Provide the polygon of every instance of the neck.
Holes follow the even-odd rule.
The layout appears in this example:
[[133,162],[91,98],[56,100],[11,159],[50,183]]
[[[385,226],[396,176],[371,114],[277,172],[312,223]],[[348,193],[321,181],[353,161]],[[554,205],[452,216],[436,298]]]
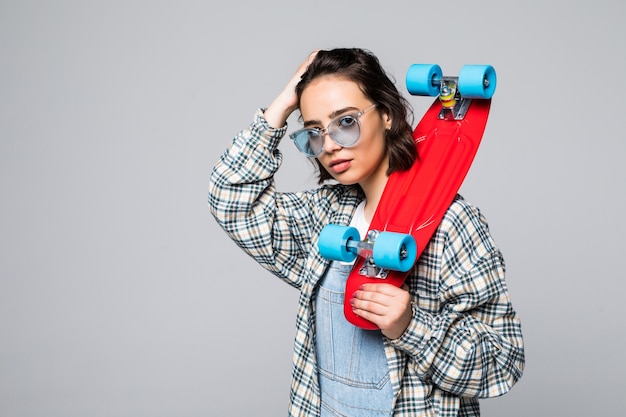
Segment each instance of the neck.
[[359,184],[364,191],[366,202],[364,210],[365,219],[369,222],[371,221],[381,198],[388,178],[386,174],[374,180]]

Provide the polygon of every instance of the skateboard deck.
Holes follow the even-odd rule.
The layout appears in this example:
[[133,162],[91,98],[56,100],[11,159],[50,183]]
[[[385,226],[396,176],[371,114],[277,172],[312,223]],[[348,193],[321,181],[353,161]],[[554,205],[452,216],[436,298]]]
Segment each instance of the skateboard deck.
[[[459,190],[473,161],[483,136],[491,104],[491,96],[495,87],[495,73],[491,66],[471,66],[464,79],[475,79],[463,89],[463,70],[458,78],[442,77],[439,66],[417,64],[407,72],[407,87],[412,95],[439,95],[424,115],[414,130],[413,136],[418,153],[418,158],[409,170],[391,173],[368,230],[368,235],[362,240],[353,230],[338,237],[346,227],[342,225],[340,231],[329,229],[327,236],[320,235],[320,251],[323,256],[339,260],[356,259],[347,281],[344,300],[344,313],[347,320],[356,326],[370,330],[378,329],[376,325],[354,314],[350,302],[353,293],[366,283],[386,283],[400,287],[419,258]],[[325,247],[338,245],[342,255],[331,254]],[[453,95],[444,87],[446,83],[454,88]],[[472,98],[464,98],[461,93],[465,89]],[[420,81],[412,82],[415,76],[428,79]],[[481,85],[477,85],[479,76]]]

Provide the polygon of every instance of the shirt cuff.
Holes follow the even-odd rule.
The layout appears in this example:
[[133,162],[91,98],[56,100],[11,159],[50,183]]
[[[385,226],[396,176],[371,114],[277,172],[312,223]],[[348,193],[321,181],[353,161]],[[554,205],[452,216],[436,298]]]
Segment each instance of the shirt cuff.
[[268,123],[264,116],[264,112],[267,108],[258,108],[255,114],[252,128],[257,131],[261,144],[262,144],[271,149],[276,149],[281,140],[287,132],[287,122],[282,128],[275,128]]
[[413,312],[413,317],[404,333],[398,338],[390,341],[392,344],[399,349],[404,351],[413,356],[415,356],[424,349],[425,345],[429,342],[432,337],[432,319],[430,315],[413,304],[412,306]]

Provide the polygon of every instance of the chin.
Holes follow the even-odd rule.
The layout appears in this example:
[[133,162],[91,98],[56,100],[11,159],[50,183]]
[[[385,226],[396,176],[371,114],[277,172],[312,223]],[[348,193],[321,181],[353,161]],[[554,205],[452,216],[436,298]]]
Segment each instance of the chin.
[[355,178],[348,175],[343,175],[339,174],[341,175],[333,175],[331,176],[335,179],[334,180],[343,185],[347,186],[354,185],[359,183],[359,179],[355,179]]

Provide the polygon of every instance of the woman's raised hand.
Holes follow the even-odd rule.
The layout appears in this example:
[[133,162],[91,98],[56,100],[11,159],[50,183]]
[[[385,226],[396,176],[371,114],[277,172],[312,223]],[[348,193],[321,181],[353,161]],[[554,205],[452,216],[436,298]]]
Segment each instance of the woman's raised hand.
[[283,127],[291,113],[297,109],[298,105],[298,99],[295,90],[298,83],[310,64],[317,54],[318,50],[315,50],[302,62],[293,76],[281,92],[273,101],[265,111],[264,115],[266,120],[272,127],[279,128]]

